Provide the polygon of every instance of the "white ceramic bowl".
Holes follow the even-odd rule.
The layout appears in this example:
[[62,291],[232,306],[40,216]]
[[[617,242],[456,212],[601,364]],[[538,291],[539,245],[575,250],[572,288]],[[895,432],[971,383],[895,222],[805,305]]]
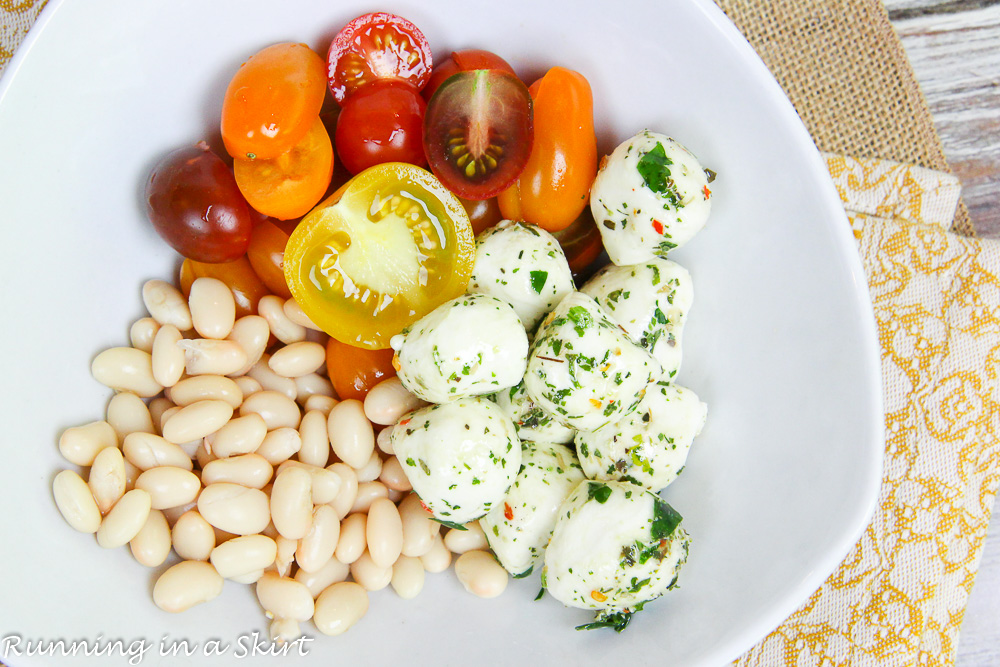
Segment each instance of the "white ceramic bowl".
[[[251,646],[253,631],[267,632],[251,589],[228,582],[221,598],[176,617],[159,611],[149,599],[154,574],[135,562],[125,548],[107,552],[62,522],[51,496],[51,479],[64,466],[55,445],[62,428],[102,417],[110,393],[89,377],[89,362],[101,348],[127,343],[128,325],[143,314],[139,287],[145,279],[171,276],[179,261],[146,221],[140,192],[150,167],[169,150],[214,136],[225,84],[245,57],[273,41],[304,41],[321,51],[345,21],[372,9],[388,9],[411,19],[424,31],[437,54],[472,46],[496,50],[528,79],[556,63],[582,71],[594,87],[600,148],[605,151],[644,126],[673,135],[717,172],[712,216],[705,232],[672,256],[691,270],[696,291],[680,379],[710,405],[708,425],[693,447],[686,471],[664,495],[682,513],[694,543],[678,589],[647,607],[624,633],[574,631],[591,616],[547,599],[534,603],[537,578],[515,582],[501,599],[482,601],[463,592],[451,572],[430,577],[422,596],[405,603],[388,590],[373,595],[369,615],[339,639],[320,636],[308,624],[307,664],[601,664],[715,665],[730,661],[783,619],[818,586],[859,536],[877,495],[881,458],[881,397],[873,320],[862,271],[844,216],[812,142],[779,88],[739,34],[708,0],[561,3],[398,0],[385,5],[329,1],[191,0],[50,2],[0,85],[0,211],[3,217],[2,439],[5,459],[0,472],[3,531],[0,559],[0,658],[11,665],[127,664],[127,659],[18,657],[9,638],[147,641],[141,665],[229,662]],[[183,662],[157,656],[162,639],[187,639],[197,653]],[[210,637],[229,645],[221,659],[201,655]]]

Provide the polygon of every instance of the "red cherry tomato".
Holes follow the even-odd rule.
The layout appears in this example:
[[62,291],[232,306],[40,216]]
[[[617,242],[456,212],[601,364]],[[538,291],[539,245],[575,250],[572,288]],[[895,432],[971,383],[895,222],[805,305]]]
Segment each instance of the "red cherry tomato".
[[475,70],[454,74],[441,85],[428,105],[424,121],[424,148],[431,170],[445,186],[460,197],[477,200],[492,198],[505,189],[518,178],[527,161],[532,141],[532,115],[530,94],[523,83],[510,73],[488,70]]
[[512,67],[501,57],[491,52],[478,49],[469,49],[450,53],[450,57],[433,69],[430,79],[422,92],[425,99],[429,100],[440,85],[452,75],[460,71],[469,71],[479,69],[486,69],[503,71],[513,75],[517,75]]
[[211,151],[204,141],[196,145],[176,150],[164,158],[154,169],[150,175],[145,188],[148,215],[157,232],[172,247],[183,256],[200,262],[217,263],[234,261],[245,253],[249,243],[253,222],[247,203],[238,188],[233,174],[221,159]]
[[560,244],[565,254],[574,277],[585,273],[603,252],[603,245],[600,233],[588,208],[584,210],[576,220],[565,228],[552,234]]
[[459,197],[459,200],[468,213],[473,232],[476,235],[500,222],[503,218],[496,198],[491,198],[483,200],[470,200]]
[[425,103],[415,88],[399,80],[378,80],[371,83],[358,90],[345,101],[337,122],[335,137],[336,149],[342,163],[349,172],[356,174],[371,166],[387,162],[404,162],[421,166],[426,165],[422,142],[423,122]]
[[329,87],[336,101],[341,103],[364,85],[378,79],[402,79],[418,90],[423,88],[430,76],[432,67],[431,52],[426,39],[419,29],[408,20],[390,13],[378,12],[360,16],[348,23],[332,41],[328,54],[328,69]]
[[331,338],[327,341],[326,354],[326,361],[329,378],[340,400],[356,399],[363,400],[370,389],[383,380],[395,376],[396,372],[392,364],[393,349],[371,350],[355,347]]

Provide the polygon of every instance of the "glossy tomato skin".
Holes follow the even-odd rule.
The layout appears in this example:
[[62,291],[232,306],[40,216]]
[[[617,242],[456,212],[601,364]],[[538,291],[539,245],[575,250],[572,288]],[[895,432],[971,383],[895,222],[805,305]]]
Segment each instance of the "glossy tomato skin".
[[304,44],[283,43],[270,46],[253,55],[242,65],[229,84],[224,97],[221,119],[221,134],[227,150],[232,157],[246,160],[275,158],[289,150],[305,136],[321,109],[326,92],[326,67],[321,57]]
[[354,399],[363,401],[370,389],[380,382],[396,375],[392,362],[394,353],[392,349],[372,350],[363,349],[342,343],[331,337],[327,342],[326,357],[328,376],[340,400]]
[[356,174],[374,165],[389,162],[404,162],[421,166],[426,165],[422,141],[423,121],[426,104],[415,88],[401,81],[393,80],[376,80],[357,90],[346,100],[338,118],[335,139],[336,148],[341,162],[350,173]]
[[290,235],[269,220],[259,224],[254,228],[247,253],[247,257],[254,271],[270,292],[286,299],[291,298],[291,293],[285,281],[283,269],[284,252]]
[[428,101],[444,81],[452,75],[460,71],[467,71],[479,69],[500,70],[516,76],[515,71],[503,58],[489,51],[478,49],[466,49],[468,50],[455,51],[446,59],[435,67],[427,84],[422,91],[424,98]]
[[474,234],[476,235],[500,222],[503,218],[496,197],[483,200],[470,200],[459,197],[459,200],[465,208],[470,220]]
[[257,314],[257,306],[259,299],[270,292],[254,271],[246,257],[243,256],[233,261],[224,263],[204,263],[185,259],[181,266],[179,277],[179,283],[185,296],[189,296],[191,285],[195,279],[202,277],[216,278],[226,284],[234,295],[237,317]]
[[333,40],[329,49],[327,59],[329,87],[336,102],[342,103],[362,87],[378,79],[392,79],[404,81],[419,91],[425,86],[431,74],[432,64],[431,52],[425,36],[415,25],[406,19],[386,12],[377,12],[360,16],[348,23]]
[[235,179],[226,164],[208,148],[207,144],[201,142],[197,145],[178,149],[167,155],[152,171],[145,186],[145,196],[148,215],[158,234],[181,255],[200,262],[215,263],[235,260],[246,252],[253,223],[247,203],[238,188]]
[[588,206],[576,220],[565,228],[553,233],[563,250],[572,273],[575,279],[588,273],[592,273],[595,269],[594,265],[604,250],[601,236]]
[[552,232],[565,228],[576,220],[587,204],[587,196],[597,171],[597,155],[593,119],[593,100],[589,83],[580,73],[556,66],[530,88],[534,106],[534,140],[527,163],[513,187],[501,194],[499,200],[504,217],[530,222]]

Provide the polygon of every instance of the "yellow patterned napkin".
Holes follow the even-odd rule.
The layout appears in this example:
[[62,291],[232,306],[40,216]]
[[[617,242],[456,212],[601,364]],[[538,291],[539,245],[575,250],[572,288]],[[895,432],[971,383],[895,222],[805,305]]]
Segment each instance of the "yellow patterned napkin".
[[1000,243],[958,236],[948,231],[958,203],[959,185],[954,176],[909,165],[826,155],[827,166],[849,215],[868,279],[880,341],[885,402],[886,447],[882,489],[872,522],[837,570],[793,615],[738,661],[736,665],[855,666],[953,665],[962,618],[978,565],[1000,476],[1000,382]]
[[14,52],[35,20],[38,14],[45,5],[47,0],[0,0],[0,73],[2,73]]

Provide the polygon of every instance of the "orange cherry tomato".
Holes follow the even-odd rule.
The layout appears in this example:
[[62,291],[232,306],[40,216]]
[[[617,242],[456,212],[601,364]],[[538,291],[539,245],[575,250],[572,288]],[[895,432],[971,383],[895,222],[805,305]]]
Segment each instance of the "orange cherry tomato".
[[329,378],[338,396],[343,400],[352,399],[363,400],[370,389],[383,380],[395,376],[396,372],[392,365],[393,349],[369,350],[345,344],[330,337],[326,350],[326,361]]
[[593,100],[589,82],[579,73],[556,66],[528,89],[533,99],[534,119],[534,139],[528,162],[515,183],[499,195],[500,208],[505,218],[530,222],[552,232],[565,228],[577,218],[587,204],[587,196],[597,171],[597,154],[593,120]]
[[254,271],[246,255],[234,261],[223,263],[202,263],[185,258],[180,270],[180,286],[185,296],[189,296],[191,285],[195,279],[202,277],[217,278],[230,287],[235,299],[237,317],[256,314],[258,300],[269,293],[267,288]]
[[465,208],[470,220],[474,234],[477,235],[484,230],[494,226],[503,219],[496,197],[491,198],[484,200],[471,200],[458,197],[459,200]]
[[271,293],[281,296],[287,299],[292,297],[285,280],[283,269],[284,250],[290,235],[274,224],[266,221],[259,224],[253,229],[247,254],[250,263],[254,271]]
[[249,160],[275,158],[288,151],[306,135],[321,110],[327,87],[326,65],[321,57],[304,44],[282,43],[267,47],[249,58],[235,74],[228,87],[224,98],[221,119],[222,138],[229,154],[236,158]]
[[286,220],[303,216],[322,199],[331,181],[334,165],[334,155],[331,141],[322,121],[317,116],[305,136],[288,151],[272,159],[259,159],[252,160],[234,159],[234,173],[237,185],[249,204],[257,211],[280,220]]

